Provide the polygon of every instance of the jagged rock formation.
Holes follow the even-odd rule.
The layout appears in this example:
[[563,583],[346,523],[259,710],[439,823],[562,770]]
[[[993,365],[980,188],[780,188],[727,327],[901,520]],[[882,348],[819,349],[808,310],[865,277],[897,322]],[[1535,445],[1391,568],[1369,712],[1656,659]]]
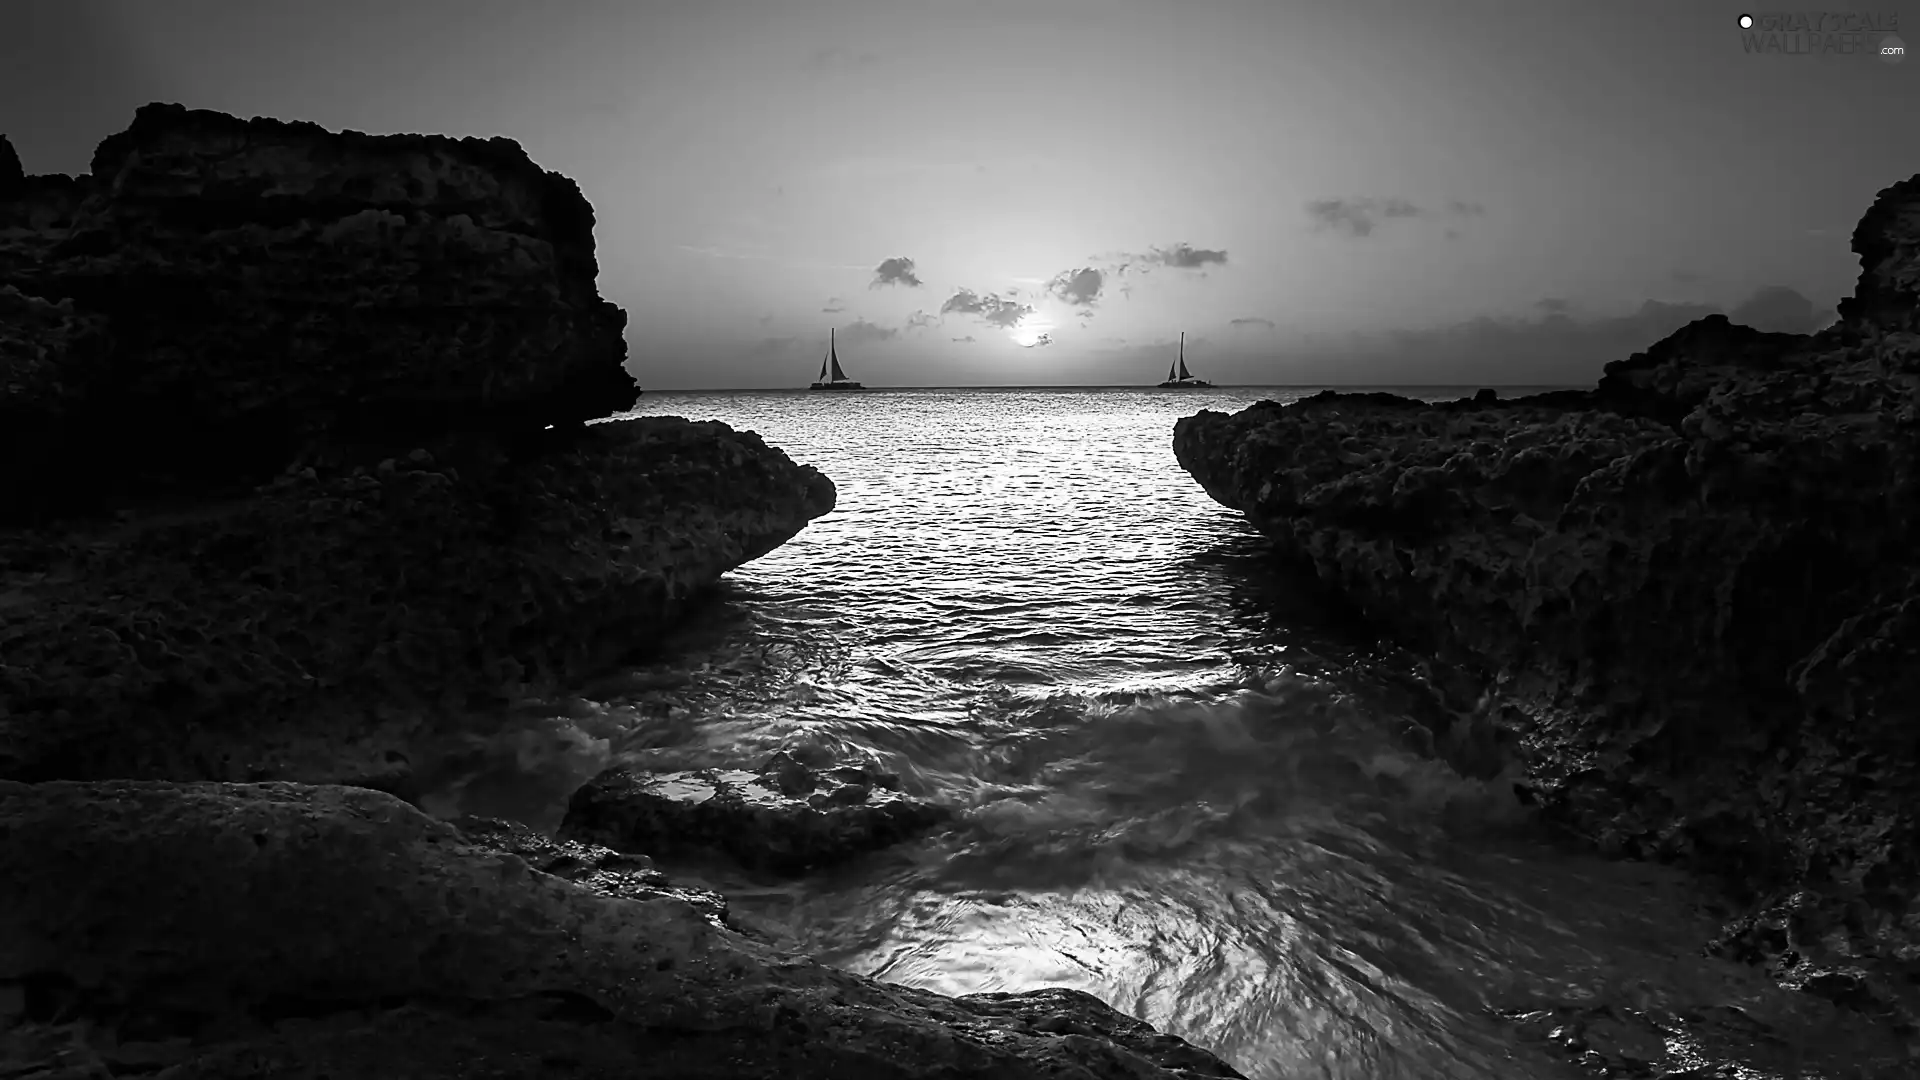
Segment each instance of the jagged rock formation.
[[1683,861],[1720,875],[1758,915],[1736,926],[1723,946],[1736,955],[1775,960],[1827,996],[1866,997],[1864,968],[1920,973],[1920,742],[1916,742],[1920,578],[1915,469],[1920,397],[1920,182],[1920,176],[1882,191],[1852,239],[1864,270],[1839,324],[1812,337],[1761,333],[1712,316],[1607,369],[1596,389],[1501,401],[1489,395],[1435,406],[1381,395],[1322,394],[1285,408],[1265,402],[1232,416],[1205,412],[1178,422],[1175,455],[1216,500],[1243,511],[1296,562],[1402,642],[1479,677],[1495,694],[1483,719],[1529,768],[1531,797],[1552,817],[1615,852]]
[[[618,310],[596,295],[591,210],[569,180],[540,170],[509,140],[378,137],[152,105],[96,152],[90,177],[27,177],[0,139],[0,881],[0,1073],[10,1076],[596,1077],[1237,1078],[1214,1057],[1069,990],[952,998],[886,986],[785,954],[730,928],[723,896],[674,886],[645,857],[484,819],[444,825],[374,786],[424,799],[408,752],[505,696],[554,690],[657,641],[703,585],[780,544],[835,504],[832,483],[746,432],[668,417],[585,424],[632,405]],[[360,785],[177,783],[292,779]]]
[[715,925],[729,929],[729,904],[722,894],[706,889],[673,885],[647,854],[623,852],[579,840],[550,837],[517,822],[465,815],[453,822],[465,840],[485,849],[521,858],[533,870],[577,883],[598,895],[635,900],[673,899],[689,904]]
[[154,105],[98,148],[89,177],[31,177],[0,163],[0,524],[38,526],[0,532],[0,777],[349,781],[405,790],[411,743],[434,719],[600,669],[656,641],[699,588],[778,545],[834,505],[832,483],[747,433],[665,417],[582,426],[631,405],[638,392],[622,368],[624,314],[597,296],[591,209],[571,181],[536,167],[512,141],[366,135]]
[[[139,110],[131,127],[100,144],[86,178],[0,176],[0,284],[54,303],[69,301],[112,340],[107,363],[60,373],[68,409],[52,414],[34,405],[40,394],[0,399],[0,521],[96,502],[102,494],[160,490],[195,493],[264,480],[318,442],[367,441],[404,449],[455,431],[519,431],[579,423],[630,408],[637,393],[623,369],[625,314],[597,294],[592,209],[570,179],[539,169],[512,140],[328,132],[318,126],[151,105]],[[0,383],[37,385],[10,350],[0,353]]]
[[0,775],[23,779],[119,777],[364,783],[404,791],[411,747],[437,716],[459,716],[475,703],[558,686],[568,678],[603,670],[660,639],[689,600],[721,574],[774,548],[834,505],[832,484],[752,436],[715,423],[649,418],[588,426],[567,448],[489,475],[444,464],[426,452],[366,469],[289,476],[249,499],[207,504],[68,536],[41,533],[0,542]]
[[562,835],[591,838],[616,848],[665,855],[701,849],[724,852],[748,868],[780,874],[797,874],[884,847],[923,833],[952,818],[949,808],[911,798],[898,791],[898,778],[863,764],[823,762],[811,766],[782,750],[757,771],[709,769],[638,774],[621,768],[609,769],[573,794],[562,828]]
[[22,996],[26,1025],[11,1040],[17,1048],[64,1041],[70,1063],[131,1071],[170,1066],[189,1076],[465,1077],[469,1075],[718,1078],[941,1077],[953,1080],[1193,1080],[1241,1076],[1216,1058],[1071,990],[949,997],[886,985],[780,952],[716,925],[698,908],[673,897],[633,898],[538,871],[481,829],[467,835],[381,793],[351,788],[127,782],[0,784],[0,878],[9,882],[9,904],[0,925],[0,988]]

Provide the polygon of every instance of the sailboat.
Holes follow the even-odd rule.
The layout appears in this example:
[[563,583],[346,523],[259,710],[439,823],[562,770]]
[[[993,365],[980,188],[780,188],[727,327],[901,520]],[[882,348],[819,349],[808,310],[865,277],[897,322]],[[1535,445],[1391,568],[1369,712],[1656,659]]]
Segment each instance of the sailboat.
[[1168,378],[1159,384],[1157,388],[1207,388],[1213,386],[1210,382],[1193,376],[1188,370],[1184,360],[1184,333],[1182,331],[1178,359],[1170,366]]
[[819,378],[808,388],[812,390],[841,391],[864,390],[862,384],[847,377],[841,367],[837,357],[837,350],[834,340],[835,330],[830,330],[830,351],[824,359]]

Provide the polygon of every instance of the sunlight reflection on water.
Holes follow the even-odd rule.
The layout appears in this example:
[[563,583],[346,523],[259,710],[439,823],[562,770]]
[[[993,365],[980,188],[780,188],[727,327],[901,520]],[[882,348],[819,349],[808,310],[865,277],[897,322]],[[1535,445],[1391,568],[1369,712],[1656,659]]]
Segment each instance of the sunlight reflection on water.
[[641,409],[746,427],[835,479],[839,506],[787,544],[737,571],[666,657],[539,707],[450,763],[437,811],[494,810],[551,828],[570,789],[612,760],[653,768],[750,765],[798,743],[866,757],[900,774],[907,790],[963,809],[958,829],[803,882],[758,882],[714,866],[670,867],[678,877],[723,887],[741,918],[836,965],[947,993],[1072,985],[1218,1052],[1253,1078],[1524,1078],[1583,1074],[1495,1012],[1605,1005],[1624,1011],[1609,1045],[1681,1065],[1689,1052],[1751,1075],[1784,1075],[1796,1044],[1841,1063],[1888,1050],[1840,1029],[1821,1003],[1775,990],[1757,973],[1698,956],[1713,927],[1688,882],[1665,869],[1556,854],[1528,830],[1504,780],[1467,781],[1407,748],[1408,705],[1369,656],[1319,629],[1308,599],[1268,572],[1267,547],[1241,517],[1213,503],[1172,459],[1172,423],[1202,407],[1230,411],[1277,392],[1226,388],[1199,392],[1039,390],[647,394]]

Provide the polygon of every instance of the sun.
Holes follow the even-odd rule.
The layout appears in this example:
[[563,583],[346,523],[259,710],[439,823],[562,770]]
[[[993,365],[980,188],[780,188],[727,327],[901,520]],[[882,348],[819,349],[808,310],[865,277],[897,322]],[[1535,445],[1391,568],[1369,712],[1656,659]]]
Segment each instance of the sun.
[[1014,343],[1024,348],[1031,348],[1051,340],[1050,332],[1053,328],[1052,324],[1044,319],[1027,319],[1009,329],[1009,336]]

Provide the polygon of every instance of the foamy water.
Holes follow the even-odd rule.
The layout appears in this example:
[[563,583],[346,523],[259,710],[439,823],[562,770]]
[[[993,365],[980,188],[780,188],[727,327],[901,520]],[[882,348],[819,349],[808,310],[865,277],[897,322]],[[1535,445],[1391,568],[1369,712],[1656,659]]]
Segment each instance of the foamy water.
[[[1410,714],[1421,705],[1392,659],[1343,643],[1268,565],[1266,545],[1239,516],[1211,502],[1172,459],[1172,423],[1201,408],[1231,411],[1286,390],[921,390],[826,396],[792,392],[647,394],[641,412],[720,420],[752,431],[835,479],[839,507],[778,550],[738,571],[668,654],[555,702],[530,703],[447,762],[433,810],[505,813],[550,827],[572,786],[612,760],[653,768],[756,765],[774,750],[804,742],[870,758],[901,774],[907,791],[963,809],[959,828],[799,884],[750,880],[710,865],[667,868],[726,890],[740,918],[846,968],[948,993],[1072,985],[1215,1051],[1254,1078],[1523,1078],[1585,1075],[1524,1013],[1609,1005],[1587,1038],[1595,1049],[1670,1066],[1717,1064],[1725,1076],[1847,1076],[1895,1051],[1814,999],[1777,990],[1755,971],[1700,956],[1716,925],[1691,883],[1668,869],[1561,854],[1533,832],[1511,796],[1510,777],[1469,781],[1415,751]],[[1452,398],[1473,387],[1411,392]]]

